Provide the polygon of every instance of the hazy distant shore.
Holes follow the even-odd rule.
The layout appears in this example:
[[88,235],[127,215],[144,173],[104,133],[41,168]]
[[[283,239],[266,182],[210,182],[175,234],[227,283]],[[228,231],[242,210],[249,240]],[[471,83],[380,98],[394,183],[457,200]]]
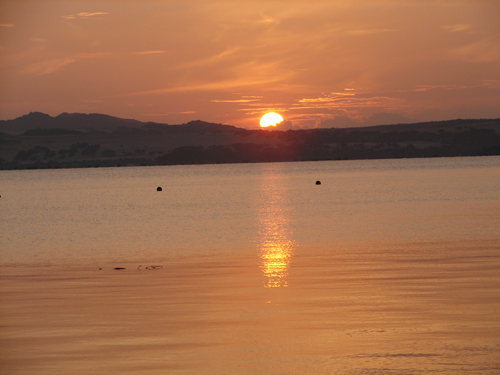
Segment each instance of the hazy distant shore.
[[195,121],[180,125],[171,125],[123,119],[97,114],[64,114],[54,117],[40,113],[32,113],[13,120],[0,121],[0,170],[27,169],[168,165],[305,161],[472,156],[500,155],[500,119],[457,120],[409,124],[385,125],[357,128],[302,129],[298,130],[249,130],[226,125]]

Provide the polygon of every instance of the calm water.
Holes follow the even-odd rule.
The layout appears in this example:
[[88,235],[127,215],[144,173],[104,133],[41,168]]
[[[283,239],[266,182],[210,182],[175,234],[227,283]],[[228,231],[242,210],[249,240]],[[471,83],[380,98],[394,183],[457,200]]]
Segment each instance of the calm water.
[[[83,169],[0,172],[0,204],[2,300],[2,374],[79,374],[263,374],[495,374],[500,373],[500,157],[425,159]],[[162,266],[154,270],[145,268],[153,265]]]

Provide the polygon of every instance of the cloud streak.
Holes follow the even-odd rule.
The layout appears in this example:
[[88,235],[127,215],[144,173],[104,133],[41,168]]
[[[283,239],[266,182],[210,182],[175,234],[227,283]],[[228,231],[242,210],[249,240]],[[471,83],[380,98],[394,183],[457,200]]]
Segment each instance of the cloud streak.
[[123,95],[124,96],[134,96],[159,95],[172,93],[193,92],[214,91],[247,87],[267,85],[281,80],[278,78],[276,79],[269,79],[255,80],[241,79],[227,80],[212,82],[195,84],[185,85],[179,85],[167,88],[151,90],[141,91]]
[[298,110],[309,109],[327,109],[350,108],[379,107],[393,106],[401,103],[401,99],[388,96],[381,96],[374,94],[365,94],[361,95],[357,94],[340,92],[341,93],[333,93],[319,97],[313,98],[307,98],[299,99],[292,109]]
[[258,101],[261,99],[244,99],[226,100],[214,99],[210,101],[216,103],[249,103]]
[[63,58],[49,59],[39,62],[31,64],[19,70],[21,71],[19,72],[30,75],[39,76],[50,74],[55,72],[70,64],[71,64],[79,60],[92,58],[105,55],[108,55],[108,53],[94,53],[92,54],[80,54]]
[[219,62],[233,55],[241,49],[240,47],[232,47],[222,52],[207,58],[202,59],[195,61],[187,63],[181,65],[180,68],[188,68],[204,66],[211,65]]
[[343,33],[349,35],[354,36],[358,36],[371,35],[376,34],[393,32],[398,31],[395,29],[360,29],[356,30],[352,30],[346,31]]
[[153,51],[148,51],[134,52],[134,54],[138,55],[142,55],[159,54],[163,54],[167,52],[163,50],[151,50]]
[[467,31],[472,30],[472,25],[461,24],[458,24],[454,25],[450,25],[441,27],[446,31],[451,33]]
[[87,12],[81,12],[74,15],[63,16],[63,18],[68,19],[86,19],[97,16],[107,15],[110,13],[106,12],[95,12],[91,13]]

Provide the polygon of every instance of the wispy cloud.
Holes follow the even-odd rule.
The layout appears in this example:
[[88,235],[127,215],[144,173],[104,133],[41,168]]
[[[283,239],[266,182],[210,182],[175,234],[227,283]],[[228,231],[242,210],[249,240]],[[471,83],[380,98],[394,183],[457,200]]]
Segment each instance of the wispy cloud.
[[67,65],[75,62],[78,59],[74,57],[68,57],[64,58],[56,59],[51,59],[31,64],[21,70],[22,73],[38,76],[49,74],[61,69],[62,68]]
[[201,92],[212,91],[237,90],[245,88],[267,88],[272,87],[276,90],[280,89],[284,89],[283,85],[293,77],[294,72],[281,70],[281,66],[278,62],[264,63],[259,63],[255,61],[251,61],[240,64],[236,64],[226,71],[227,79],[215,79],[208,81],[210,78],[204,77],[196,78],[196,76],[187,78],[176,83],[168,87],[157,89],[130,93],[118,96],[132,96],[155,95],[174,93],[199,91]]
[[345,92],[335,93],[336,92],[318,97],[300,99],[290,108],[295,110],[314,109],[325,109],[348,108],[382,107],[391,106],[397,106],[402,103],[402,99],[388,96],[382,96],[375,94],[355,94],[351,92]]
[[163,50],[154,50],[152,51],[144,51],[136,52],[133,54],[141,55],[158,54],[163,54],[167,52]]
[[269,16],[265,15],[261,12],[260,14],[261,18],[257,21],[258,24],[271,25],[277,25],[281,22],[280,21],[276,19]]
[[489,88],[496,89],[500,88],[500,80],[483,80],[482,83],[483,87]]
[[282,114],[288,112],[289,110],[288,106],[282,103],[252,103],[246,108],[240,108],[236,111],[243,112],[248,116],[255,115],[261,115],[267,112],[277,112]]
[[189,85],[183,85],[160,89],[143,91],[127,94],[124,96],[135,96],[152,95],[156,95],[180,92],[208,91],[238,88],[250,86],[255,86],[268,84],[274,82],[271,80],[256,80],[237,79],[231,80],[212,82]]
[[0,27],[14,27],[14,24],[0,24]]
[[213,99],[215,100],[211,100],[211,102],[220,103],[248,103],[258,101],[261,99],[243,99],[229,100],[225,100]]
[[458,32],[467,31],[472,29],[472,25],[462,24],[457,24],[455,25],[449,25],[441,27],[446,31],[449,32]]
[[355,36],[371,35],[375,34],[393,32],[398,31],[395,29],[359,29],[357,30],[353,30],[345,31],[344,34]]
[[222,52],[207,58],[202,59],[188,63],[182,65],[181,68],[188,68],[193,67],[204,66],[212,64],[219,62],[228,57],[235,54],[235,53],[241,49],[240,47],[233,47],[227,49]]
[[91,13],[87,12],[81,12],[74,15],[63,16],[63,18],[70,19],[89,19],[87,18],[98,16],[107,15],[110,13],[104,12],[95,12]]
[[57,71],[68,65],[73,63],[79,60],[91,58],[104,55],[108,55],[108,53],[96,53],[94,54],[81,54],[65,57],[64,58],[50,59],[28,65],[20,70],[21,73],[33,75],[38,76],[49,74]]
[[476,62],[487,62],[500,61],[500,34],[468,44],[450,51],[449,56],[454,59]]
[[[500,88],[500,80],[482,80],[479,84],[471,85],[418,85],[415,89],[410,91],[424,92],[434,90],[450,91],[457,90],[463,90],[483,88],[493,88],[495,89]],[[401,92],[406,92],[405,90],[401,90]]]

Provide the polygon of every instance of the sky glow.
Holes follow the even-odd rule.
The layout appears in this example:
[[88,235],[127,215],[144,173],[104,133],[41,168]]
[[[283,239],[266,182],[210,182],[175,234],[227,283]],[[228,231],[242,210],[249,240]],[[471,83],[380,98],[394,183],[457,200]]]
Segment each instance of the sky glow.
[[0,119],[10,119],[35,111],[56,115],[65,112],[101,113],[126,118],[176,124],[198,119],[258,129],[260,117],[267,112],[281,113],[288,127],[339,127],[466,118],[498,118],[500,112],[500,1],[342,1],[338,0],[324,1],[170,1],[166,0],[134,1],[29,1],[5,0],[0,3]]

